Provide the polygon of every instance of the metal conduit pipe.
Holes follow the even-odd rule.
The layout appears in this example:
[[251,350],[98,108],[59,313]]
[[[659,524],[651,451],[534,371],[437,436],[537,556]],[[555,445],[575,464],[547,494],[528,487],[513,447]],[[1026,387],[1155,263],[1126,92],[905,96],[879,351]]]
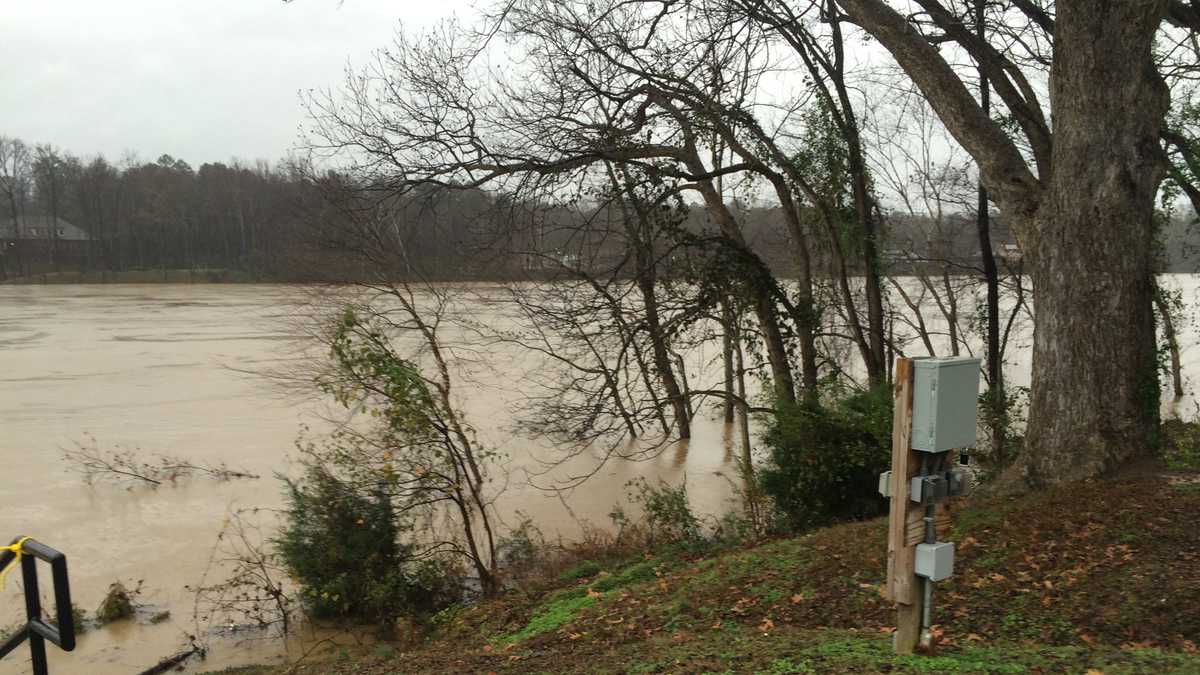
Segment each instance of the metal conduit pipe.
[[[932,624],[932,608],[934,581],[926,576],[923,586],[924,598],[923,603],[920,642],[927,646],[932,644],[931,628]],[[924,544],[937,544],[935,519],[936,513],[936,503],[929,501],[925,503],[924,524]],[[921,473],[923,477],[930,475],[928,455],[923,453],[922,458]],[[939,472],[943,469],[948,453],[940,453],[937,458],[937,467],[934,472]]]

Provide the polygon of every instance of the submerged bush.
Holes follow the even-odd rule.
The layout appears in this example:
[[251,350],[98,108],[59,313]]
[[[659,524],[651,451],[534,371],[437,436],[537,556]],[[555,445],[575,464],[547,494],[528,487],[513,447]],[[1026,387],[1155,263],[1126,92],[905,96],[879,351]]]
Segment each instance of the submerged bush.
[[684,482],[675,487],[661,480],[654,486],[641,477],[627,483],[629,501],[639,505],[643,512],[645,532],[650,546],[673,545],[694,545],[704,543],[705,539],[701,519],[693,512]]
[[302,481],[287,481],[287,505],[285,522],[276,545],[289,574],[301,585],[301,594],[310,612],[318,618],[352,617],[387,623],[402,615],[425,618],[457,599],[458,574],[436,558],[414,560],[412,547],[401,542],[402,529],[391,501],[381,486],[374,490],[352,485],[319,466],[310,466]]
[[884,513],[886,502],[877,492],[878,475],[889,467],[891,450],[892,398],[889,388],[882,387],[873,391],[855,393],[826,402],[807,402],[779,406],[763,438],[769,452],[768,461],[759,474],[761,487],[772,500],[786,528],[805,529],[840,520],[868,518]]
[[140,584],[132,590],[126,588],[122,582],[118,581],[110,585],[104,598],[95,613],[97,624],[102,626],[112,622],[134,617],[136,609],[135,597],[140,593]]

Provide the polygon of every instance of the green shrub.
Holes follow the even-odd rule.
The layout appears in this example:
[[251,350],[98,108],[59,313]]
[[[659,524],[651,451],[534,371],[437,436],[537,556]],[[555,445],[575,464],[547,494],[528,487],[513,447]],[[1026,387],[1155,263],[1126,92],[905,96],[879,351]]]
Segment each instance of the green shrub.
[[598,562],[591,560],[584,560],[575,566],[561,573],[559,578],[563,580],[574,580],[592,577],[600,573],[603,568]]
[[372,491],[342,480],[322,467],[310,465],[302,481],[287,481],[286,519],[276,544],[288,572],[301,585],[301,594],[310,612],[317,617],[353,617],[388,623],[400,614],[419,619],[429,616],[458,598],[458,575],[438,559],[411,559],[412,548],[399,540],[402,529],[392,505],[382,486]]
[[1186,422],[1176,419],[1162,421],[1161,432],[1163,440],[1160,450],[1164,461],[1169,468],[1178,470],[1200,469],[1200,421]]
[[889,389],[882,387],[874,391],[854,393],[828,402],[810,402],[779,406],[765,433],[764,441],[769,451],[768,461],[759,472],[761,487],[772,500],[787,528],[805,529],[840,520],[869,518],[884,512],[887,502],[877,494],[878,475],[889,467],[891,450],[892,397]]
[[704,543],[705,539],[701,521],[693,512],[687,493],[685,482],[676,487],[660,480],[657,485],[652,485],[643,478],[638,478],[627,484],[630,501],[639,504],[642,508],[647,535],[651,546],[674,545],[692,545]]
[[524,517],[518,526],[499,539],[496,548],[499,559],[506,568],[512,569],[529,568],[539,562],[545,549],[545,543],[543,535],[530,518]]

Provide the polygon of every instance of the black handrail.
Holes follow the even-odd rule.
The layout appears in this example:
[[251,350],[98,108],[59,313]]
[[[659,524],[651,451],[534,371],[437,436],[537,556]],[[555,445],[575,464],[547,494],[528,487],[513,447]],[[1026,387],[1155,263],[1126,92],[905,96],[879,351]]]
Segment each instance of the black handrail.
[[[75,629],[70,592],[66,555],[32,539],[17,537],[11,544],[22,542],[20,559],[26,609],[26,624],[0,645],[0,659],[14,650],[25,640],[29,640],[34,675],[49,675],[45,645],[47,640],[68,652],[75,648]],[[37,573],[37,559],[49,563],[52,575],[57,625],[52,626],[43,620]],[[17,554],[9,549],[0,553],[0,570],[7,568]]]

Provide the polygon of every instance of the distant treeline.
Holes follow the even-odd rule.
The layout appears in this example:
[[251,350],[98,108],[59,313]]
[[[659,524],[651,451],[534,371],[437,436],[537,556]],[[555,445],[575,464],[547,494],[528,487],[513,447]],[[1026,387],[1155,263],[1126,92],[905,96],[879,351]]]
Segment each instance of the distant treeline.
[[266,278],[288,274],[283,262],[299,243],[298,212],[303,183],[290,167],[263,162],[202,164],[198,169],[167,154],[150,163],[128,158],[117,165],[104,157],[81,158],[48,145],[29,145],[18,139],[0,136],[0,238],[5,244],[0,260],[0,274],[10,278],[53,272],[86,271],[116,272],[167,269],[238,269]]
[[[214,279],[254,281],[344,281],[362,278],[360,250],[373,242],[344,240],[337,225],[344,215],[328,213],[328,194],[343,179],[332,173],[317,175],[308,167],[296,162],[206,163],[196,168],[167,154],[150,163],[127,158],[117,165],[104,157],[81,158],[50,145],[36,145],[0,135],[0,279]],[[394,275],[450,279],[505,279],[534,276],[604,259],[606,248],[618,255],[622,248],[611,240],[603,209],[521,204],[494,192],[461,189],[410,195],[385,218],[389,232],[407,253]],[[956,261],[967,273],[977,258],[971,214],[951,215],[936,222],[922,215],[890,214],[885,219],[883,262],[896,274],[928,262]],[[787,237],[782,212],[774,206],[734,206],[745,224],[747,243],[779,274],[790,274],[791,259],[781,242]],[[1196,238],[1188,219],[1176,218],[1165,224],[1163,269],[1194,272]],[[995,223],[993,241],[998,255],[1011,255],[1018,247],[1002,221]],[[701,231],[708,216],[702,207],[686,207],[685,228]],[[160,277],[146,272],[171,270]]]

